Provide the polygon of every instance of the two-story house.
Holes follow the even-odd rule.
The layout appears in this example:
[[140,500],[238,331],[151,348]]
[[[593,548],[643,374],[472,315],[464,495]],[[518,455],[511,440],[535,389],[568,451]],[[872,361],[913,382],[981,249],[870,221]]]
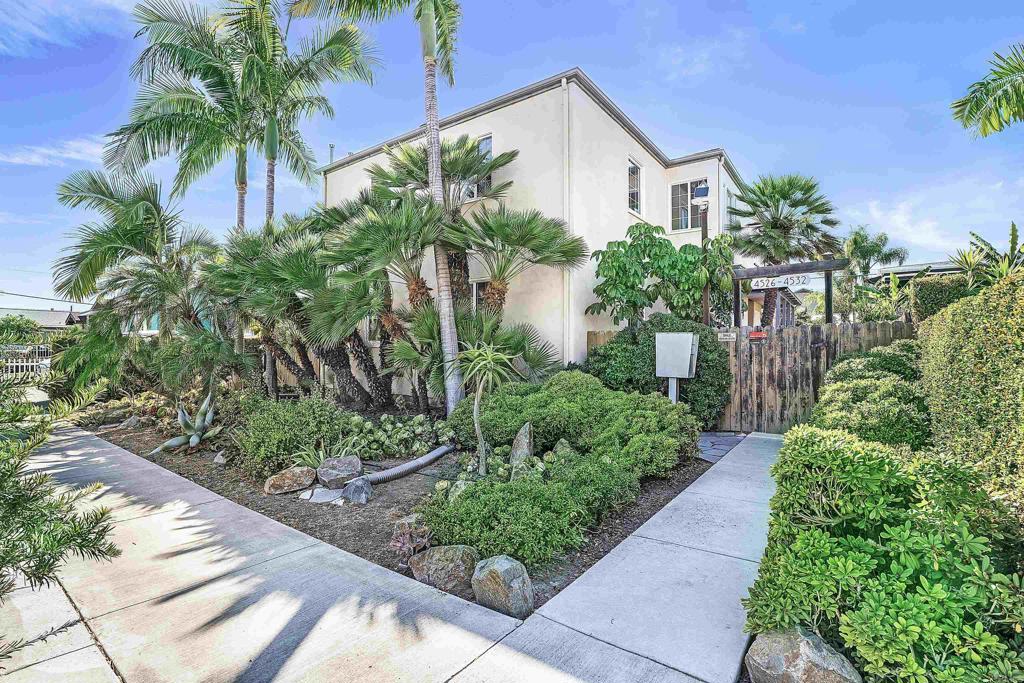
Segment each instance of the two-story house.
[[[717,148],[670,159],[610,100],[584,72],[577,68],[545,79],[440,120],[442,138],[469,135],[496,153],[511,149],[519,149],[519,157],[494,178],[492,182],[514,181],[504,201],[514,208],[534,208],[549,216],[563,218],[572,232],[584,237],[591,251],[604,248],[608,242],[625,238],[627,227],[641,220],[665,227],[674,244],[700,244],[703,227],[711,237],[719,234],[728,219],[727,210],[743,181],[724,150]],[[586,315],[583,310],[594,301],[595,263],[569,273],[537,266],[511,283],[504,315],[509,322],[530,322],[560,351],[564,362],[585,359],[587,331],[613,328],[610,318]],[[423,139],[422,127],[356,153],[352,153],[323,167],[325,203],[332,206],[352,197],[369,184],[367,166],[385,161],[383,148]],[[435,266],[429,254],[423,270],[431,286]],[[475,283],[484,279],[471,263],[470,274]]]

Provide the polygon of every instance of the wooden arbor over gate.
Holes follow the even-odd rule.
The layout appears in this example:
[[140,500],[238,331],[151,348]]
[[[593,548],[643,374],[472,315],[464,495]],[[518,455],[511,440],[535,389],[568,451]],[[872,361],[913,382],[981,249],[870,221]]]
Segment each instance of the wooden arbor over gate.
[[757,289],[769,289],[787,287],[793,284],[799,284],[794,278],[810,273],[825,272],[825,295],[824,299],[825,313],[824,322],[830,325],[833,321],[833,271],[844,269],[849,264],[849,259],[826,259],[799,263],[747,268],[733,266],[733,322],[735,327],[741,327],[740,306],[740,282],[744,280],[764,280]]

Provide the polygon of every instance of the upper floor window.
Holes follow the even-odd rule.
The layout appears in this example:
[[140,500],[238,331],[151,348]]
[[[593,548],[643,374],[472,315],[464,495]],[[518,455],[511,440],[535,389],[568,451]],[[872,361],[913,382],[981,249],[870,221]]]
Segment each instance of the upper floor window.
[[707,200],[709,191],[707,179],[701,179],[673,185],[671,189],[671,230],[706,229],[708,225],[708,204]]
[[638,214],[641,214],[641,168],[636,162],[631,159],[628,162],[628,209]]
[[[488,175],[475,185],[469,188],[469,198],[474,199],[485,194],[491,189],[492,183],[492,176]],[[492,142],[492,136],[486,136],[479,139],[477,144],[479,152],[484,155],[487,160],[493,159]]]
[[471,283],[472,291],[473,309],[474,311],[483,310],[486,304],[486,293],[488,286],[488,281],[476,281]]

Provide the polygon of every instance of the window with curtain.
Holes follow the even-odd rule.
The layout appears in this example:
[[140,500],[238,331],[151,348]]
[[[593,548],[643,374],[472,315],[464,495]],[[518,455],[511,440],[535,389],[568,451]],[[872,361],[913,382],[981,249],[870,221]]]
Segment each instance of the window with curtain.
[[630,159],[628,163],[628,208],[637,214],[641,214],[641,168],[637,163]]

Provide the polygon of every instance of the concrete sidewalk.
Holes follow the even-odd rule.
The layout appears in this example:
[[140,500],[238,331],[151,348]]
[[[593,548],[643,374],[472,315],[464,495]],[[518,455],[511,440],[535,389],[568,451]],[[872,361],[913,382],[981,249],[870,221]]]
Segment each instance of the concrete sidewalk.
[[7,680],[23,683],[60,680],[139,683],[162,681],[709,681],[734,681],[746,641],[739,599],[753,580],[765,536],[766,504],[772,488],[766,469],[778,447],[778,439],[753,436],[744,441],[639,530],[525,622],[519,622],[387,570],[255,513],[82,430],[64,429],[32,458],[32,466],[73,487],[98,480],[104,487],[92,498],[114,510],[114,540],[124,553],[109,565],[73,560],[61,574],[61,585],[38,591],[20,588],[0,611],[0,632],[11,638],[29,636],[67,621],[76,622],[66,632],[22,652],[9,666]]

